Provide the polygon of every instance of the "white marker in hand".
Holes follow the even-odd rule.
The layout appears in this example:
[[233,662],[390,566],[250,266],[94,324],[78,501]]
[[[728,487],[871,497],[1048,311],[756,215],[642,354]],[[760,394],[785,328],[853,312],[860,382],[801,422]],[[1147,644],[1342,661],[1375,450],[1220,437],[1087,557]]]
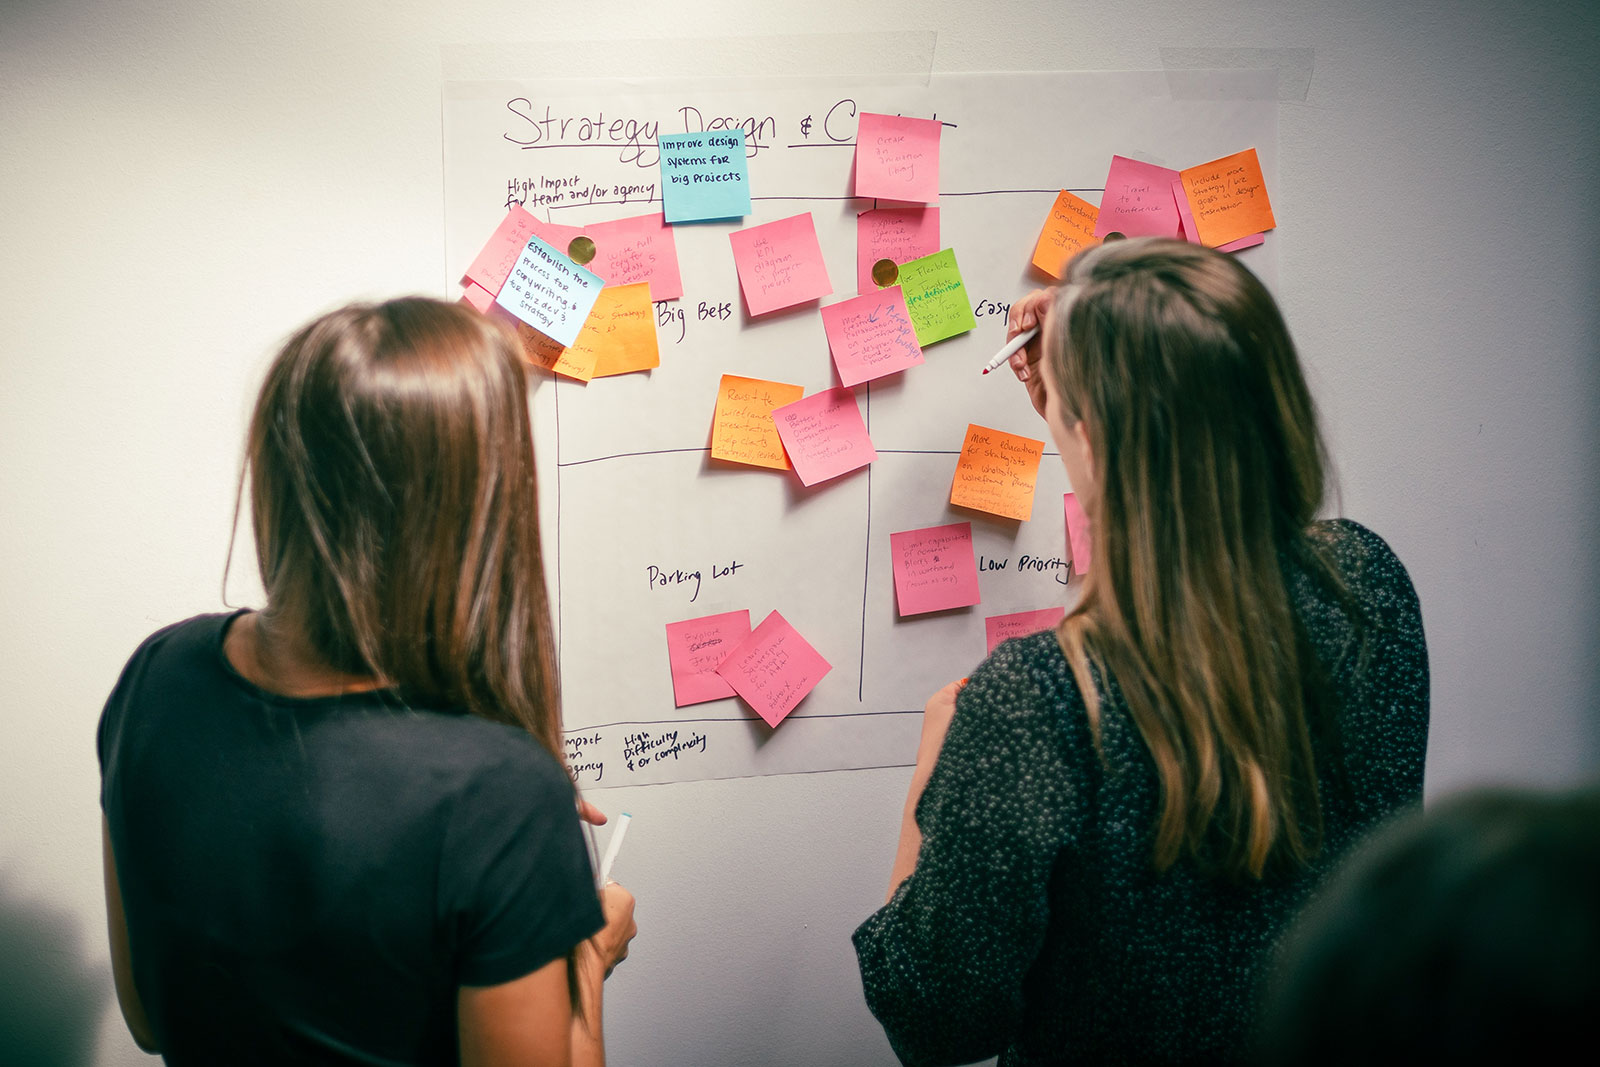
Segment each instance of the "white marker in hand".
[[631,814],[624,812],[619,817],[618,822],[610,837],[601,865],[598,881],[602,887],[606,884],[615,859],[619,851],[627,829],[631,822]]
[[982,373],[987,374],[1004,364],[1015,352],[1019,350],[1036,336],[1039,328],[1035,326],[1019,334],[1010,341],[984,366]]

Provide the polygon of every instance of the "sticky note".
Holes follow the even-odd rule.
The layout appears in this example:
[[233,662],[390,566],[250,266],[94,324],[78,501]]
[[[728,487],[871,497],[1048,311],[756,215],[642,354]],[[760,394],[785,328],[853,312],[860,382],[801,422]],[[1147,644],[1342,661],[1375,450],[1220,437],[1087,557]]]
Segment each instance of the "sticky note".
[[894,533],[890,535],[892,563],[899,616],[905,616],[977,604],[980,598],[970,521],[936,527]]
[[780,439],[796,474],[806,486],[833,478],[866,465],[877,458],[854,395],[848,388],[833,388],[775,409],[772,414]]
[[497,302],[518,318],[563,346],[571,345],[587,318],[604,283],[601,279],[537,237],[531,237],[497,297]]
[[1085,574],[1089,569],[1091,561],[1091,530],[1089,520],[1074,493],[1066,493],[1064,497],[1064,508],[1067,533],[1073,572],[1079,574]]
[[976,323],[952,248],[900,265],[899,281],[919,345],[924,348],[939,341],[975,329]]
[[969,424],[955,471],[950,498],[951,504],[1023,521],[1030,519],[1043,442],[974,424]]
[[602,289],[582,330],[567,352],[593,352],[592,377],[601,377],[654,368],[660,363],[652,294],[649,283],[642,281],[627,285],[608,285]]
[[1095,231],[1100,209],[1067,190],[1061,190],[1045,221],[1032,256],[1033,265],[1051,277],[1059,279],[1067,262],[1081,250],[1100,243]]
[[835,365],[843,385],[852,386],[922,364],[924,360],[901,288],[896,286],[822,307],[821,316]]
[[524,358],[530,363],[552,372],[583,382],[591,380],[594,375],[598,353],[592,348],[582,348],[577,345],[563,346],[525,323],[519,321],[516,325],[517,335],[522,344]]
[[915,202],[932,202],[939,197],[939,155],[942,124],[937,120],[862,112],[859,118],[856,143],[854,192],[856,196]]
[[1065,616],[1065,607],[1054,607],[985,618],[987,652],[992,654],[996,647],[1005,641],[1018,637],[1022,637],[1054,628]]
[[862,212],[857,215],[857,238],[858,294],[872,293],[879,288],[872,276],[872,267],[881,260],[887,259],[898,265],[939,251],[939,207],[908,207],[879,209]]
[[1217,250],[1229,253],[1256,246],[1264,243],[1264,234],[1257,233],[1217,246]]
[[745,132],[743,128],[734,129],[659,136],[660,172],[665,221],[671,223],[744,217],[752,211],[745,153]]
[[487,313],[489,309],[495,302],[495,294],[474,282],[468,281],[465,285],[461,300],[482,313]]
[[463,284],[473,283],[493,294],[497,294],[520,257],[530,237],[534,235],[537,220],[520,205],[513,205],[466,271],[462,279]]
[[776,727],[831,669],[831,665],[776,611],[772,611],[729,655],[716,671],[771,727]]
[[[1180,226],[1179,237],[1191,243],[1201,244],[1187,194],[1182,181],[1173,181],[1173,190],[1180,217]],[[1256,233],[1216,246],[1218,251],[1233,252],[1264,243],[1264,234]]]
[[732,696],[736,692],[715,670],[751,632],[748,610],[739,610],[667,624],[665,628],[675,705],[679,707]]
[[683,289],[674,235],[660,212],[640,216],[598,223],[577,229],[595,243],[595,256],[588,267],[615,287],[647,281],[651,301],[681,299]]
[[722,375],[713,423],[711,454],[714,459],[782,470],[791,469],[771,414],[773,410],[800,399],[803,393],[801,386],[730,375]]
[[733,232],[729,235],[739,279],[749,313],[755,316],[820,298],[832,292],[811,213],[807,213]]
[[1197,228],[1196,232],[1201,243],[1214,247],[1275,228],[1275,222],[1256,151],[1250,149],[1182,171],[1181,178]]
[[1128,237],[1143,236],[1177,237],[1179,220],[1171,186],[1180,172],[1120,156],[1113,156],[1093,233],[1099,239],[1111,232],[1119,232]]

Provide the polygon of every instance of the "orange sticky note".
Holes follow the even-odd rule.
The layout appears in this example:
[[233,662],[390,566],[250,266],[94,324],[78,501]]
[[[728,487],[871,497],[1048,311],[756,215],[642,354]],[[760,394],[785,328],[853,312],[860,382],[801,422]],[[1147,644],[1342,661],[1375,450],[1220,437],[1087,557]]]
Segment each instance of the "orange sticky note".
[[1025,521],[1030,519],[1043,442],[970,423],[955,472],[950,498],[952,504],[1001,516]]
[[1100,209],[1067,190],[1061,190],[1052,207],[1039,236],[1032,258],[1033,265],[1051,277],[1059,279],[1066,262],[1082,249],[1101,243],[1094,233]]
[[772,414],[774,409],[799,400],[804,392],[802,386],[730,375],[722,375],[713,423],[711,454],[714,459],[781,470],[791,469]]
[[594,376],[596,353],[593,349],[580,349],[576,341],[573,346],[563,347],[557,342],[523,322],[517,320],[515,324],[518,337],[522,343],[524,358],[530,363],[552,372],[584,382],[589,381]]
[[1252,148],[1232,155],[1181,171],[1180,176],[1192,210],[1200,243],[1210,247],[1217,247],[1276,227],[1256,151]]
[[660,362],[651,282],[643,281],[626,285],[608,286],[603,289],[574,347],[587,345],[595,349],[596,357],[592,377],[603,377],[658,367]]

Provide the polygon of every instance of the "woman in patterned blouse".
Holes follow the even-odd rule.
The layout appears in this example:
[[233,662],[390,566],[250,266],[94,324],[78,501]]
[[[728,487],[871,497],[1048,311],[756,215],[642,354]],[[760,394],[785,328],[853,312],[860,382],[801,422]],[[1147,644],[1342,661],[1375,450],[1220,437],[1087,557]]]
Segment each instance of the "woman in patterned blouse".
[[1080,599],[1056,630],[1004,643],[962,684],[948,685],[929,701],[886,904],[854,934],[867,1000],[904,1063],[967,1063],[999,1054],[1001,1063],[1230,1061],[1245,1056],[1266,959],[1301,903],[1353,843],[1381,820],[1420,801],[1427,726],[1428,671],[1419,607],[1405,569],[1379,536],[1348,520],[1316,521],[1325,496],[1325,454],[1311,397],[1281,314],[1262,285],[1232,257],[1178,241],[1132,240],[1093,248],[1072,261],[1061,286],[1020,299],[1009,313],[1011,335],[1040,324],[1042,334],[1011,361],[1047,425],[1091,525],[1092,561],[1073,561],[1085,578]]

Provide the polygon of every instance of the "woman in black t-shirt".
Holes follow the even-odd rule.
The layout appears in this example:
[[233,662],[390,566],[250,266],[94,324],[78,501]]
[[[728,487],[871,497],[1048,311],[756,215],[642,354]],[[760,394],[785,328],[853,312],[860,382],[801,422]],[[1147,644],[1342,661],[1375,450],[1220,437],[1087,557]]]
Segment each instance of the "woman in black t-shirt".
[[108,703],[100,728],[107,898],[117,993],[138,1044],[176,1063],[600,1063],[602,984],[634,936],[633,897],[613,882],[597,894],[561,749],[558,696],[537,519],[533,448],[519,344],[501,326],[463,306],[404,299],[331,312],[293,335],[270,368],[249,428],[247,467],[254,539],[267,602],[264,610],[202,617],[161,630],[136,651]]

